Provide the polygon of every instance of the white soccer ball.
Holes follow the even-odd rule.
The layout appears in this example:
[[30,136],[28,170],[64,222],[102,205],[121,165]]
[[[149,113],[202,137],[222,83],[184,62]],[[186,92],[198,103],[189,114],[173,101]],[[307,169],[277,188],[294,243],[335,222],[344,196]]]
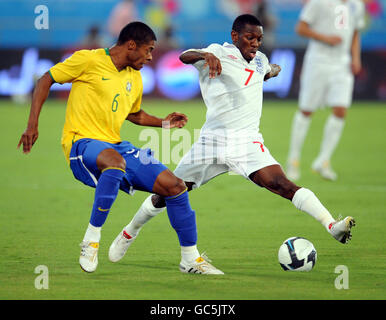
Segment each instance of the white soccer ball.
[[278,255],[278,259],[281,266],[285,271],[311,271],[316,263],[317,257],[317,253],[315,248],[313,244],[308,240],[304,238],[300,237],[291,237],[283,242],[279,249]]

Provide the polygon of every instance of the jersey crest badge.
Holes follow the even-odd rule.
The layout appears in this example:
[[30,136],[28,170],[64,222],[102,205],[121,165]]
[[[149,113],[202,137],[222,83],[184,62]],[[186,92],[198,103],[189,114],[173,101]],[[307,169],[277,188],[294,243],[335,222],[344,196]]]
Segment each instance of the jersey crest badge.
[[255,59],[256,65],[256,71],[260,73],[261,74],[263,74],[264,73],[262,60],[261,59],[260,57],[256,57]]
[[132,87],[132,85],[130,81],[128,81],[126,85],[126,88],[127,92],[130,92]]

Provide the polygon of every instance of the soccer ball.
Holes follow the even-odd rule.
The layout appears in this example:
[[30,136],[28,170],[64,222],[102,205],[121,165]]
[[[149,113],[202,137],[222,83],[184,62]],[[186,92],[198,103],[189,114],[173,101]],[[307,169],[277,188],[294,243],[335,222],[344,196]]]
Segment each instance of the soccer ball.
[[312,243],[308,240],[304,238],[300,237],[291,237],[283,242],[279,249],[278,255],[278,259],[281,266],[285,271],[311,271],[316,263],[317,257],[317,253],[315,248]]

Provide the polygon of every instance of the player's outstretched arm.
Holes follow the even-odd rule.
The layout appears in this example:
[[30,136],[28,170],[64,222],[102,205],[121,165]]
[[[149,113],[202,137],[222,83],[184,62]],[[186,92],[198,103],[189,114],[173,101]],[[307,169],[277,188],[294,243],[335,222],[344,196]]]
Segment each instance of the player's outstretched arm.
[[215,78],[216,76],[221,74],[222,70],[221,62],[220,61],[214,54],[207,52],[197,50],[190,50],[181,54],[179,58],[185,64],[193,64],[201,60],[205,60],[204,69],[207,65],[209,68],[209,78]]
[[32,97],[31,107],[28,121],[26,130],[25,130],[20,139],[17,148],[23,145],[23,153],[27,154],[30,152],[32,147],[38,138],[38,121],[39,117],[42,107],[48,96],[50,88],[53,83],[52,78],[47,71],[38,81],[34,90]]
[[184,114],[176,112],[171,113],[164,118],[159,118],[155,116],[149,114],[142,110],[128,115],[127,120],[138,125],[145,126],[157,127],[170,128],[176,128],[174,127],[180,128],[184,127],[188,120],[187,116]]
[[264,80],[265,81],[273,77],[275,77],[280,73],[281,69],[281,67],[279,65],[275,64],[270,64],[271,70],[270,72],[265,75]]
[[342,41],[341,37],[333,35],[328,35],[319,33],[313,30],[307,23],[303,21],[299,21],[296,26],[296,33],[301,36],[323,42],[324,43],[333,46],[340,44]]
[[362,66],[361,61],[361,45],[360,34],[358,30],[355,30],[354,33],[352,40],[351,49],[352,62],[351,63],[351,68],[354,75],[358,75],[361,70]]

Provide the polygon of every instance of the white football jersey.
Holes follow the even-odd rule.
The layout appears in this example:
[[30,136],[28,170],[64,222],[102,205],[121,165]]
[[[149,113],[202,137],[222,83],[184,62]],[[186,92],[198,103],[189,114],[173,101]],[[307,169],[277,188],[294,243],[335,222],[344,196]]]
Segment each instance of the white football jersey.
[[310,38],[305,56],[306,60],[318,61],[322,63],[337,64],[349,63],[351,60],[351,47],[353,35],[355,30],[359,30],[363,28],[365,24],[365,9],[362,0],[309,0],[302,9],[300,16],[300,20],[305,22],[315,31],[322,34],[338,36],[342,38],[342,42],[334,47],[323,42],[311,39]]
[[[255,58],[248,63],[244,58],[239,49],[234,45],[226,42],[222,45],[218,44],[212,44],[206,48],[198,50],[212,53],[220,60],[222,67],[222,73],[213,79],[209,79],[209,66],[204,67],[205,61],[201,60],[193,64],[199,72],[199,80],[202,96],[207,108],[206,121],[202,128],[201,132],[211,134],[220,134],[224,133],[228,138],[237,134],[244,134],[248,132],[254,135],[258,135],[260,119],[262,111],[263,91],[263,84],[265,75],[271,71],[268,59],[264,54],[258,51]],[[197,51],[194,48],[189,50]]]

